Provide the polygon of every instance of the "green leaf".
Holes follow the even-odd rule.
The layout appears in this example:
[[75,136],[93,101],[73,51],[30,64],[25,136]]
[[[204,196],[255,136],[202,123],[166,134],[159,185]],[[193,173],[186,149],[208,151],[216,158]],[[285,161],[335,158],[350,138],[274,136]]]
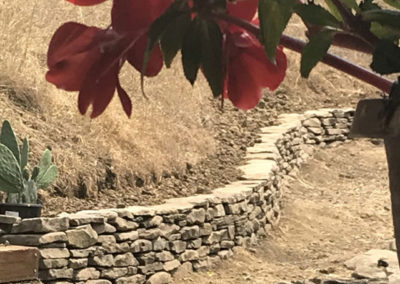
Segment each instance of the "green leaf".
[[372,70],[376,72],[384,75],[393,73],[400,72],[400,48],[396,45],[390,41],[382,40],[376,45],[373,55],[373,60],[370,66]]
[[44,189],[51,185],[57,177],[58,173],[58,168],[54,165],[49,166],[44,173],[39,173],[38,178],[37,176],[36,182],[37,188],[42,189]]
[[183,13],[182,8],[186,3],[185,1],[174,1],[168,8],[165,12],[152,23],[147,34],[147,42],[146,47],[144,53],[143,64],[141,72],[141,87],[143,92],[144,74],[146,69],[152,52],[155,46],[159,41],[162,35],[168,26],[175,18],[179,17]]
[[380,39],[383,39],[391,41],[395,41],[399,39],[400,37],[400,28],[391,27],[389,26],[383,25],[377,22],[372,22],[370,27],[370,31],[374,34]]
[[260,22],[260,31],[261,41],[265,47],[266,53],[269,59],[273,62],[275,62],[275,54],[277,45],[279,44],[280,38],[286,26],[292,15],[294,6],[296,5],[296,0],[259,0],[258,5],[258,15]]
[[21,171],[19,164],[14,155],[9,148],[2,144],[0,144],[0,190],[1,190],[7,193],[20,193],[23,189],[23,179]]
[[374,10],[378,9],[378,10],[382,8],[377,4],[372,1],[374,0],[365,0],[361,2],[359,6],[362,12],[363,11]]
[[15,134],[9,122],[10,121],[4,120],[2,126],[0,137],[0,143],[8,147],[8,148],[14,155],[19,164],[20,161],[20,155],[19,148],[16,135]]
[[400,12],[392,10],[374,9],[376,10],[371,10],[365,11],[361,13],[362,20],[370,22],[377,22],[383,25],[392,26],[390,27],[400,28]]
[[190,24],[188,30],[183,39],[182,46],[182,63],[185,76],[189,82],[193,85],[197,77],[198,70],[199,70],[202,58],[202,53],[201,30],[201,24],[199,19],[195,18]]
[[23,141],[22,147],[21,150],[21,162],[20,166],[22,170],[23,169],[27,166],[28,162],[29,154],[29,142],[27,138],[26,137]]
[[352,9],[357,12],[360,12],[360,9],[356,1],[354,0],[338,0],[343,3],[347,8]]
[[340,12],[336,6],[332,1],[333,0],[324,0],[333,16],[339,21],[342,22],[343,20],[341,16]]
[[173,60],[176,55],[181,48],[183,39],[190,25],[191,20],[189,14],[183,14],[172,20],[166,28],[161,38],[160,43],[164,61],[168,69],[170,67]]
[[334,38],[335,32],[333,31],[321,31],[313,36],[304,48],[302,52],[301,61],[300,71],[302,76],[303,77],[307,78],[312,70],[320,60],[324,57],[328,50],[332,42],[333,36]]
[[51,164],[51,151],[47,149],[43,152],[43,153],[38,165],[38,166],[41,171],[47,169]]
[[399,9],[400,9],[400,0],[384,0],[384,2],[391,6],[396,8]]
[[201,40],[202,44],[201,62],[202,70],[209,84],[213,94],[215,98],[216,97],[222,94],[223,79],[222,70],[222,34],[217,23],[213,21],[202,20],[201,26],[202,26]]
[[299,4],[295,6],[295,12],[306,22],[314,25],[323,26],[339,27],[341,26],[341,22],[336,19],[333,15],[322,7],[311,2],[312,3],[306,4]]

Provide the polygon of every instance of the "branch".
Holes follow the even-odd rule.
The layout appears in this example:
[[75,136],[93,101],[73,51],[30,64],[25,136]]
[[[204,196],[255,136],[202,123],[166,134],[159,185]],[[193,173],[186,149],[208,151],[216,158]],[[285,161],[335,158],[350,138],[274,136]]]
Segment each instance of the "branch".
[[[352,63],[340,57],[328,52],[321,61],[326,64],[369,84],[374,86],[389,95],[393,82],[386,79],[367,69]],[[241,27],[259,38],[260,30],[259,26],[253,24],[244,20],[225,14],[213,14],[214,17],[224,21]],[[306,44],[306,42],[290,36],[282,34],[280,41],[281,45],[291,50],[301,53]]]

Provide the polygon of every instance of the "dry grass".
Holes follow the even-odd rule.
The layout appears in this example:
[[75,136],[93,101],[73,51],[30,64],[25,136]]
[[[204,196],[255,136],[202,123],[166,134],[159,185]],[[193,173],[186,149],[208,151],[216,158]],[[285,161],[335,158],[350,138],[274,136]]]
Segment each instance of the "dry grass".
[[[63,0],[33,0],[28,2],[20,0],[9,1],[1,0],[0,5],[0,93],[0,120],[9,119],[20,136],[30,136],[35,160],[45,147],[51,147],[60,171],[57,187],[61,194],[70,194],[80,183],[84,183],[92,194],[96,194],[96,184],[105,177],[105,168],[110,167],[121,176],[136,174],[160,173],[165,169],[179,169],[187,162],[195,163],[215,150],[215,143],[212,129],[205,127],[203,121],[213,118],[214,109],[209,100],[211,95],[203,79],[193,88],[184,80],[178,64],[169,70],[164,70],[156,79],[147,79],[146,86],[150,101],[144,100],[138,88],[139,82],[138,73],[129,68],[124,69],[122,81],[132,98],[134,105],[134,113],[131,119],[126,118],[117,98],[100,118],[91,120],[78,114],[76,103],[76,93],[67,93],[57,89],[45,81],[44,76],[46,71],[45,56],[49,40],[56,28],[66,21],[78,21],[89,25],[108,26],[110,1],[96,8],[80,8],[67,3]],[[320,65],[312,72],[309,80],[301,79],[299,73],[299,56],[288,51],[289,67],[286,79],[277,91],[288,95],[293,110],[307,109],[324,106],[349,106],[363,96],[375,96],[379,93],[375,89],[337,71]],[[288,32],[295,35],[301,34],[301,26],[297,18],[289,24]],[[347,53],[343,54],[360,63],[365,63],[368,57]]]
[[46,71],[45,56],[50,38],[56,28],[66,21],[77,21],[91,25],[106,26],[109,22],[109,3],[95,8],[80,8],[67,3],[62,0],[36,0],[28,1],[0,1],[0,63],[0,89],[5,94],[0,96],[0,120],[7,119],[11,120],[16,132],[24,136],[29,135],[36,160],[40,152],[46,147],[52,147],[56,163],[60,169],[60,177],[57,183],[57,187],[68,189],[75,188],[79,179],[85,183],[93,193],[99,178],[105,177],[104,168],[112,162],[113,171],[122,175],[154,173],[158,174],[164,169],[179,168],[186,162],[194,163],[209,153],[213,152],[215,143],[209,129],[202,127],[202,119],[213,112],[209,101],[208,90],[201,81],[194,89],[184,80],[177,80],[175,74],[181,72],[178,65],[170,70],[163,70],[158,78],[146,80],[146,88],[151,101],[144,100],[138,88],[139,80],[138,73],[129,68],[124,68],[123,83],[133,100],[134,112],[131,120],[125,117],[118,99],[114,99],[111,106],[99,119],[91,120],[80,115],[77,110],[76,93],[67,93],[57,89],[46,82],[44,76]]

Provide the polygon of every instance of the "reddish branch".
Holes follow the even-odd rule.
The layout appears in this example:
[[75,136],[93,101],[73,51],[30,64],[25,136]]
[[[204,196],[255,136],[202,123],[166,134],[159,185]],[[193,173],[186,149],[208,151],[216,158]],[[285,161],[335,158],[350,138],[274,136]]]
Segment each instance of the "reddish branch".
[[[393,82],[376,74],[367,69],[350,62],[340,57],[335,55],[328,52],[321,61],[326,64],[363,81],[374,86],[389,95]],[[253,34],[259,38],[260,30],[259,26],[253,24],[243,20],[239,18],[233,17],[227,14],[214,14],[214,17],[232,24],[239,26]],[[281,36],[280,43],[281,45],[291,50],[301,53],[306,44],[307,43],[303,41],[284,34]]]

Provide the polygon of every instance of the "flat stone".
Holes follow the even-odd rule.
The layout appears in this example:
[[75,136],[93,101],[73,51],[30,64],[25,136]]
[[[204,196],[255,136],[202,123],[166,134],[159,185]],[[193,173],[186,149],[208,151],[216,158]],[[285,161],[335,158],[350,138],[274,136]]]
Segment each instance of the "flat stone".
[[20,217],[9,216],[7,215],[1,215],[0,213],[0,224],[16,224],[20,223],[21,219]]
[[39,273],[39,278],[42,280],[46,280],[65,279],[72,279],[73,275],[73,269],[67,268],[64,268],[60,269],[56,269],[40,270]]
[[39,269],[44,269],[59,268],[63,268],[68,266],[68,259],[67,259],[61,258],[63,259],[40,259],[39,262]]
[[73,214],[69,216],[68,217],[70,221],[70,226],[79,226],[89,224],[101,224],[105,223],[106,220],[107,219],[103,217],[98,215],[80,214]]
[[120,268],[115,267],[113,268],[101,270],[101,277],[114,280],[115,279],[126,276],[128,273],[128,268],[124,267],[118,267]]
[[92,224],[93,229],[100,235],[101,234],[109,234],[114,233],[118,230],[115,227],[107,223],[102,223],[104,224]]
[[186,250],[187,244],[186,242],[178,240],[177,240],[170,243],[170,250],[177,253],[180,253]]
[[132,221],[127,220],[120,217],[117,217],[116,219],[111,222],[110,223],[120,232],[131,231],[136,229],[140,226],[138,224]]
[[70,257],[70,253],[68,249],[64,248],[43,248],[45,249],[40,249],[40,254],[42,258],[47,259],[53,259],[68,258]]
[[132,232],[118,233],[114,234],[115,237],[118,242],[128,241],[134,241],[138,239],[139,237],[139,235],[137,231],[130,231]]
[[156,256],[155,254],[157,260],[164,262],[170,261],[174,259],[174,256],[168,251],[164,251],[162,252],[156,253]]
[[105,255],[102,255],[91,257],[88,262],[90,266],[109,267],[115,266],[114,265],[114,259],[113,255],[109,254]]
[[71,268],[75,269],[79,269],[84,268],[88,266],[88,259],[86,258],[71,258],[70,257],[68,266]]
[[157,228],[152,228],[154,229],[142,229],[138,230],[139,236],[139,238],[143,239],[152,240],[156,239],[157,238],[161,235],[161,230]]
[[86,284],[112,284],[112,282],[108,280],[102,279],[99,279],[95,280],[89,280],[84,283]]
[[100,276],[100,271],[99,271],[92,267],[88,268],[86,268],[76,271],[74,271],[74,280],[80,280],[78,281],[93,279],[98,279]]
[[194,224],[202,224],[205,222],[205,218],[206,212],[205,214],[205,209],[201,208],[197,209],[194,209],[189,213],[187,217],[187,221],[189,225]]
[[139,264],[135,257],[134,257],[132,253],[128,252],[128,253],[116,255],[114,257],[114,265],[118,267],[118,266],[122,267],[129,266],[138,266]]
[[178,268],[181,264],[179,260],[175,259],[174,260],[168,261],[163,264],[163,269],[168,272],[172,271]]
[[151,275],[158,271],[162,270],[163,268],[163,266],[161,262],[153,262],[155,263],[148,264],[144,266],[140,266],[138,267],[140,272],[145,275]]
[[106,243],[102,244],[102,248],[108,253],[123,253],[128,252],[131,250],[130,247],[130,243],[128,242],[124,242],[122,243]]
[[163,218],[160,216],[155,216],[153,217],[144,223],[144,226],[147,228],[157,227],[160,226],[163,221]]
[[168,249],[168,241],[160,237],[152,241],[153,245],[153,250],[156,251],[161,251],[165,249]]
[[195,250],[186,250],[179,256],[179,260],[182,262],[191,261],[199,259],[199,253]]
[[269,177],[272,171],[273,170],[277,167],[277,163],[275,161],[269,160],[250,160],[245,165],[238,167],[238,168],[244,172],[244,174],[241,178],[248,180],[267,180]]
[[151,242],[147,240],[137,240],[133,242],[131,246],[132,252],[136,253],[143,252],[147,252],[152,250],[152,242]]
[[72,256],[72,257],[77,258],[86,258],[95,254],[96,249],[93,247],[86,249],[71,249],[70,252]]
[[146,280],[146,277],[143,275],[133,275],[135,276],[125,277],[124,277],[117,279],[115,283],[118,284],[144,284]]
[[66,231],[66,234],[68,238],[68,244],[73,247],[76,248],[86,248],[91,246],[97,243],[98,236],[97,234],[90,225],[83,225],[71,230]]
[[302,125],[306,127],[319,127],[321,126],[321,122],[320,119],[319,119],[315,117],[316,118],[311,118],[307,119],[302,122]]
[[116,243],[116,239],[114,235],[99,235],[97,241],[99,243],[103,244]]
[[65,242],[67,241],[67,237],[65,233],[63,232],[54,232],[52,233],[48,233],[43,235],[37,234],[13,234],[3,235],[0,239],[0,243],[7,241],[11,244],[20,245],[33,246],[37,246],[45,244],[49,244],[57,242]]
[[166,272],[158,272],[153,275],[147,280],[146,284],[167,284],[172,282],[172,278],[170,274]]
[[169,238],[171,235],[176,233],[179,232],[180,228],[180,227],[174,224],[166,224],[164,223],[159,226],[161,236],[167,239],[169,239]]
[[13,226],[11,233],[26,233],[30,232],[35,233],[42,233],[55,232],[66,231],[69,227],[69,220],[65,217],[45,218],[36,218],[26,219],[22,220],[19,224]]
[[196,226],[186,227],[182,228],[180,232],[183,240],[189,240],[198,238],[200,235],[200,231],[199,226],[195,225]]

